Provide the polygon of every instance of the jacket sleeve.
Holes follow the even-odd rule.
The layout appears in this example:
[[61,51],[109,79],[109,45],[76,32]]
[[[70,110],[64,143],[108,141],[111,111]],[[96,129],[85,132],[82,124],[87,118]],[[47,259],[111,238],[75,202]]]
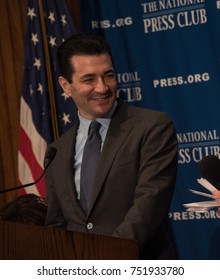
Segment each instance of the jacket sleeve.
[[122,223],[114,231],[113,236],[137,240],[140,248],[143,248],[145,244],[150,242],[153,237],[158,234],[163,224],[167,221],[169,209],[174,188],[178,163],[177,161],[178,157],[177,141],[175,129],[170,119],[166,114],[162,114],[157,119],[152,121],[153,123],[151,129],[146,132],[143,138],[140,150],[139,151],[139,165],[137,187],[136,185],[133,204],[127,213]]

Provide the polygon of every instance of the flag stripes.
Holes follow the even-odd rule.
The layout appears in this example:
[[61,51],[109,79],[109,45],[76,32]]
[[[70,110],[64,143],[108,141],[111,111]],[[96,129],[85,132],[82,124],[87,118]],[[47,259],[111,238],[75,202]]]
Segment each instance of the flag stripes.
[[[27,19],[27,26],[25,44],[24,79],[23,84],[23,91],[21,99],[20,114],[20,131],[19,140],[18,167],[19,183],[23,185],[37,180],[43,172],[43,162],[46,149],[48,144],[54,140],[54,136],[52,126],[52,122],[56,121],[58,125],[60,135],[70,128],[77,117],[77,111],[75,105],[72,100],[67,98],[63,92],[57,81],[59,75],[59,71],[56,58],[56,52],[57,48],[62,42],[65,39],[77,32],[67,5],[65,1],[53,0],[28,0]],[[34,186],[18,192],[20,193],[29,192],[35,193],[44,197],[46,196],[45,184],[43,178]],[[53,95],[55,102],[50,102],[49,87],[54,90]],[[44,46],[45,40],[48,45],[49,58],[45,56],[45,50]],[[57,112],[57,119],[52,119],[51,114],[52,110]],[[43,36],[42,27],[46,29],[46,38]],[[56,106],[55,110],[51,107],[50,103]],[[48,72],[51,72],[51,77],[47,77]],[[46,65],[50,67],[50,71],[47,71]],[[45,24],[41,23],[42,16]],[[40,13],[43,6],[43,15]]]

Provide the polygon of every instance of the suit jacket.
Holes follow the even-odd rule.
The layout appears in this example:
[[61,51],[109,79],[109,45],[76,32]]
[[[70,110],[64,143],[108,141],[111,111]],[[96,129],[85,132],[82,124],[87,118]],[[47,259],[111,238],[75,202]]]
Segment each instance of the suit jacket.
[[79,123],[78,122],[68,131],[47,148],[54,147],[58,150],[56,156],[47,170],[45,178],[46,180],[48,211],[46,221],[46,226],[64,227],[69,230],[94,233],[137,240],[140,252],[140,258],[151,259],[174,259],[175,256],[170,245],[170,238],[168,226],[168,213],[174,188],[177,169],[177,144],[176,133],[172,122],[166,113],[133,107],[123,103],[119,103],[110,123],[98,165],[96,178],[94,183],[90,211],[87,217],[78,202],[74,179],[73,164],[77,131]]

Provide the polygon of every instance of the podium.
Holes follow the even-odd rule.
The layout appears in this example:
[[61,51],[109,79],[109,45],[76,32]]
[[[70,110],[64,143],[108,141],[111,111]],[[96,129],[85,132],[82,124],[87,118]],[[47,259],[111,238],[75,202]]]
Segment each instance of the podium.
[[26,224],[22,224],[11,222],[0,221],[0,260],[7,260],[68,260],[126,260],[139,259],[137,245],[135,241],[108,236],[100,235],[69,231],[61,229],[38,226]]

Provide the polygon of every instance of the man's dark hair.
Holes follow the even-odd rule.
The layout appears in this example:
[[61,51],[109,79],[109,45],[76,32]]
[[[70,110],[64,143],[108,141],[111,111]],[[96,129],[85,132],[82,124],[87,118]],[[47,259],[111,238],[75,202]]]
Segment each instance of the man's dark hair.
[[82,33],[80,34],[76,34],[72,36],[66,40],[58,47],[57,52],[57,56],[60,69],[60,73],[67,81],[71,83],[72,81],[72,76],[74,72],[74,70],[70,62],[70,59],[75,55],[94,55],[109,54],[112,60],[112,55],[110,46],[103,36],[95,34]]

